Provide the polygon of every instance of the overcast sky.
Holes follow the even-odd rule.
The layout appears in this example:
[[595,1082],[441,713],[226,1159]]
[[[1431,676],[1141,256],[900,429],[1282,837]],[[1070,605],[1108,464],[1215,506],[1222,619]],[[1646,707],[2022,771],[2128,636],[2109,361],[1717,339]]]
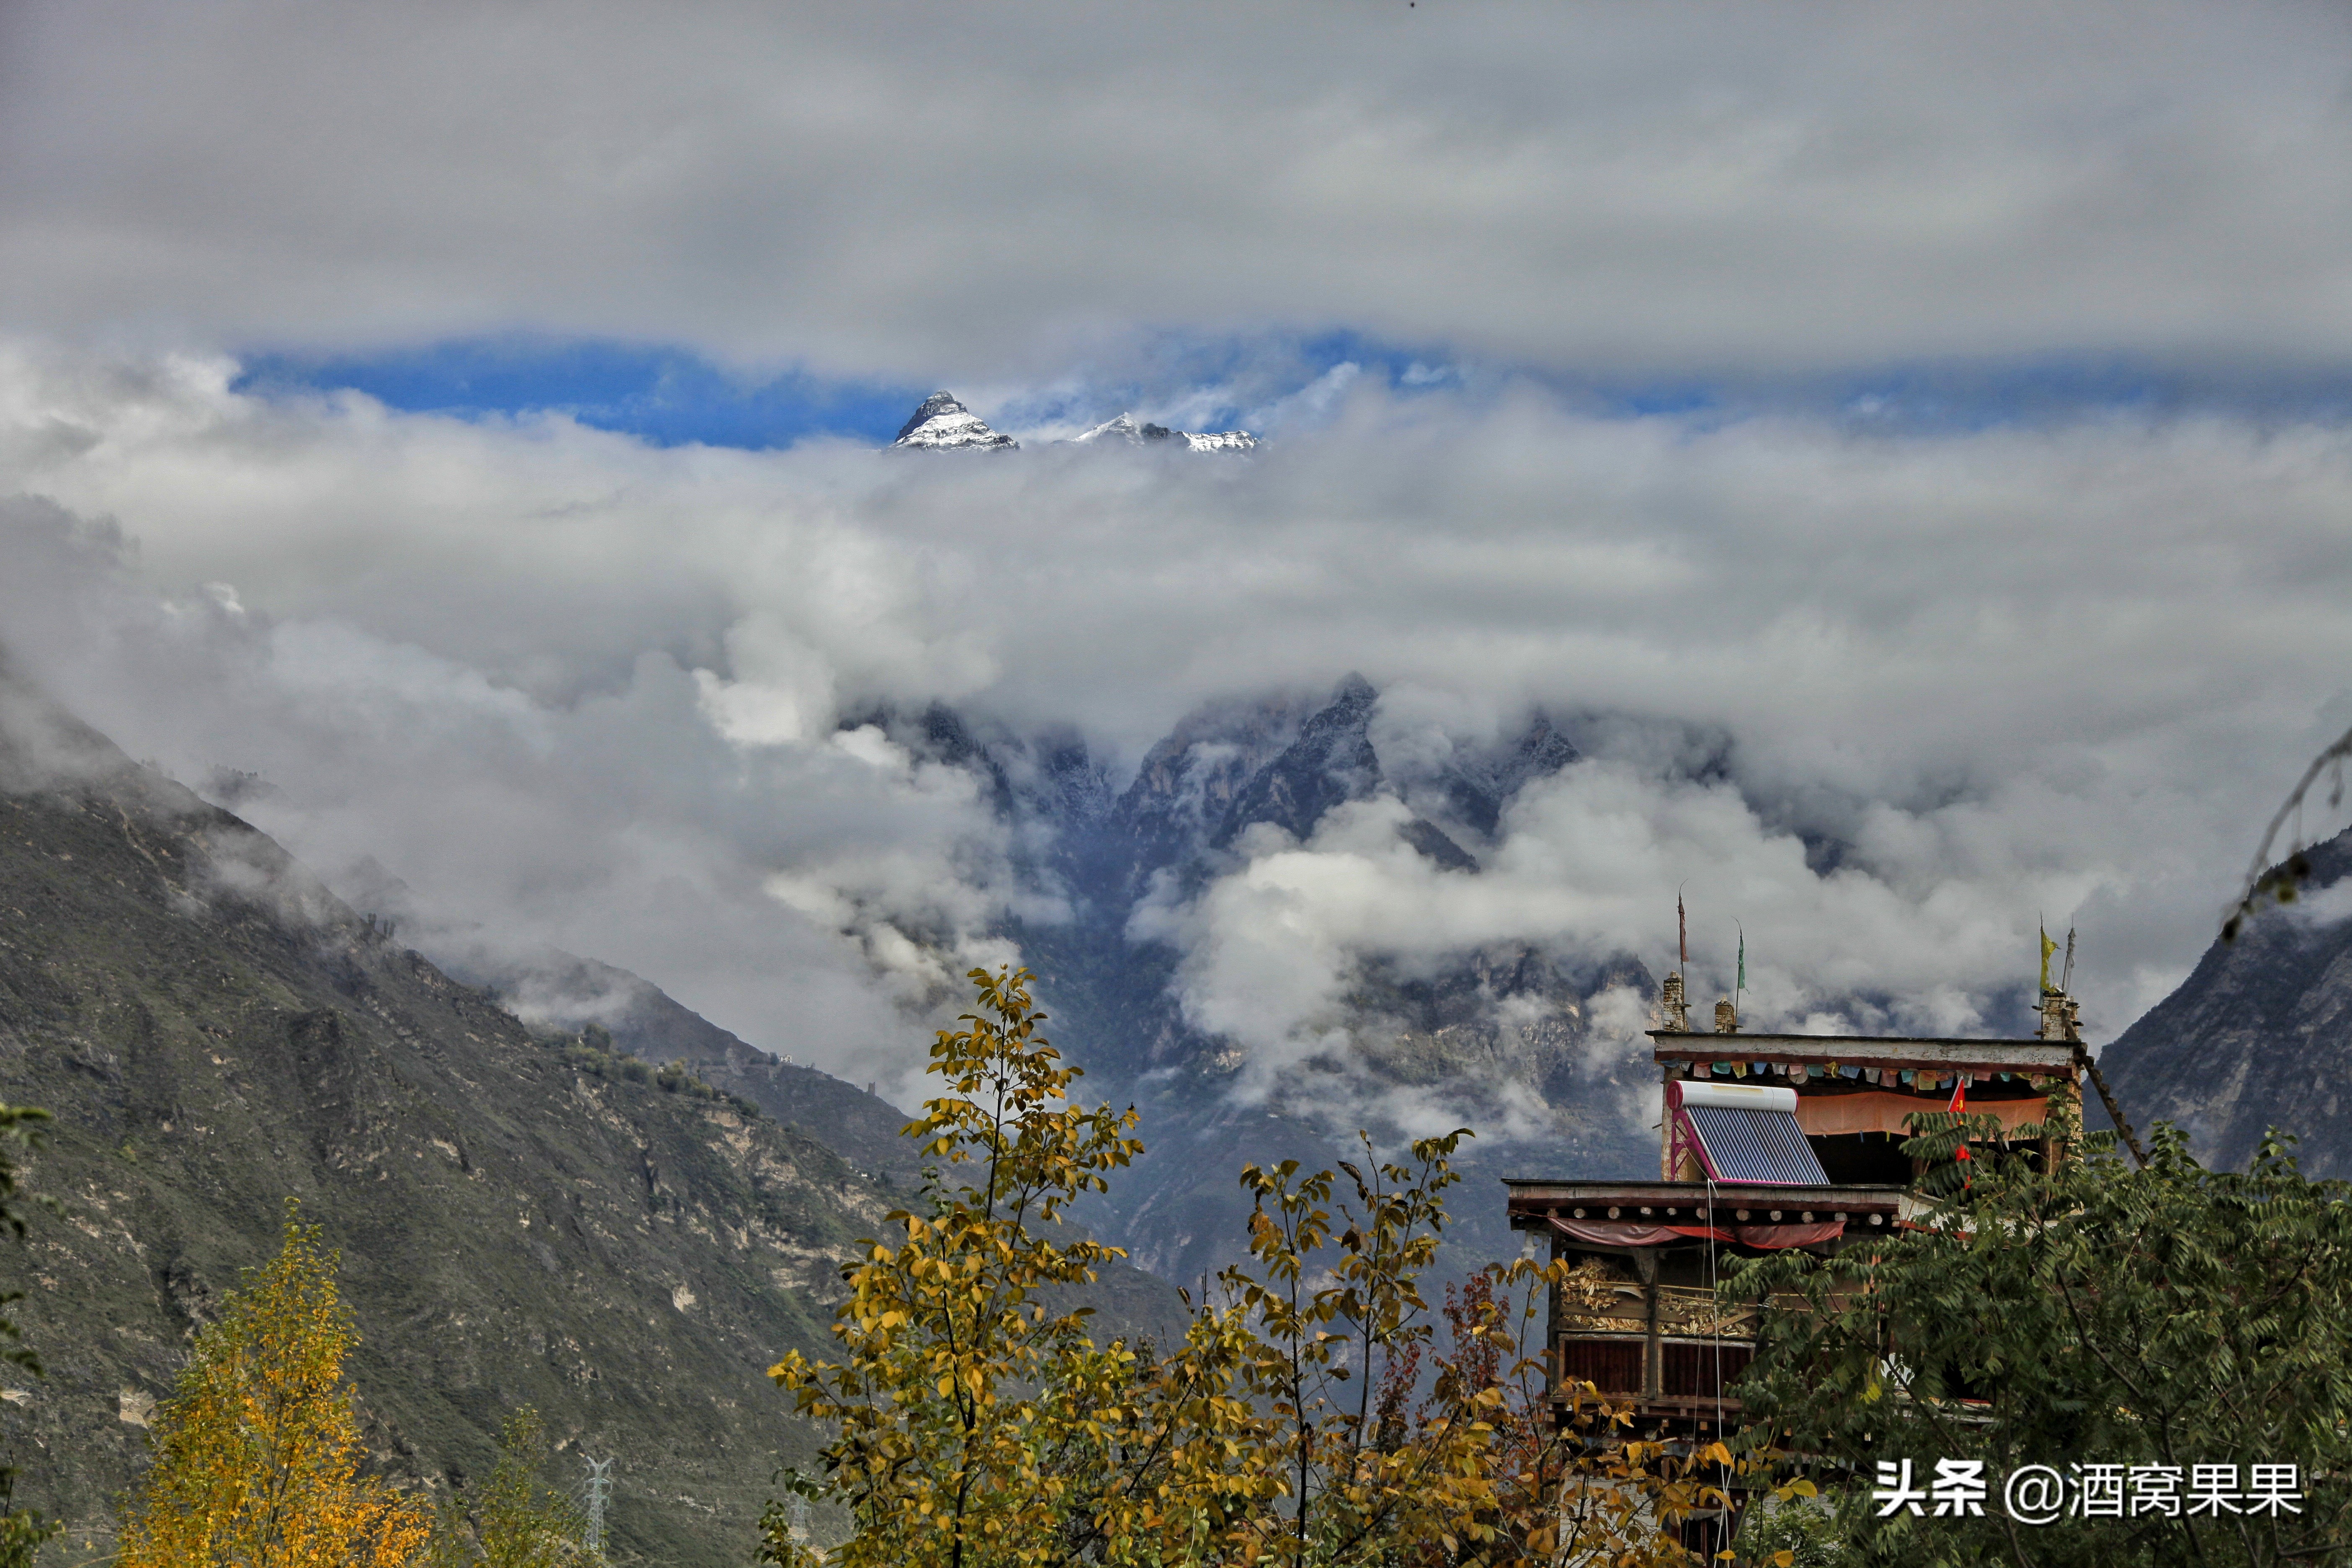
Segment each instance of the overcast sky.
[[[859,705],[943,700],[1018,727],[1070,722],[1122,766],[1201,700],[1370,677],[1398,755],[1489,738],[1536,705],[1725,740],[1730,773],[1701,787],[1633,742],[1523,801],[1475,884],[1440,883],[1362,813],[1261,857],[1159,928],[1188,947],[1187,1003],[1269,1059],[1323,1026],[1351,963],[1499,940],[1624,943],[1659,961],[1682,881],[1716,929],[1744,919],[1762,1008],[1796,1024],[1857,987],[1906,999],[1904,1026],[1973,1028],[2029,973],[2035,915],[2084,926],[2087,1018],[2107,1038],[2187,973],[2300,763],[2352,719],[2352,16],[2331,5],[46,5],[0,7],[1,641],[123,745],[193,781],[227,766],[270,781],[251,814],[331,877],[372,855],[442,917],[626,963],[761,1044],[877,1077],[938,956],[893,940],[919,923],[982,957],[1008,898],[1001,842],[963,783],[834,727]],[[945,385],[1026,444],[1019,457],[908,465],[873,455],[923,393]],[[1049,440],[1119,412],[1267,437],[1241,461],[1056,451]],[[1802,832],[1856,847],[1840,870],[1808,868]]]

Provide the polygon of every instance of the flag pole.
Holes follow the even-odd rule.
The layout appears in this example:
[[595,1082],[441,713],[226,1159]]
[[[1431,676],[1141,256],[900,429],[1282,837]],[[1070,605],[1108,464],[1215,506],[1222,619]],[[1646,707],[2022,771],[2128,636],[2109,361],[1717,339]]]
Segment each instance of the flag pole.
[[1734,1009],[1735,1019],[1738,1016],[1740,996],[1744,989],[1745,973],[1744,937],[1744,926],[1735,919],[1735,926],[1738,933],[1738,955],[1735,983]]

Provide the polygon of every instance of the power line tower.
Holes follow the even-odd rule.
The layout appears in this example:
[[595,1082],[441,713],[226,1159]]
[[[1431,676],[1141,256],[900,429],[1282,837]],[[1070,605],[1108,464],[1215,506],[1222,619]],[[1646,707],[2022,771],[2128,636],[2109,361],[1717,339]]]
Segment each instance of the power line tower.
[[605,1505],[612,1483],[608,1474],[614,1459],[595,1460],[583,1454],[582,1458],[589,1471],[586,1483],[587,1500],[587,1515],[584,1544],[589,1551],[601,1553],[604,1546],[604,1518]]

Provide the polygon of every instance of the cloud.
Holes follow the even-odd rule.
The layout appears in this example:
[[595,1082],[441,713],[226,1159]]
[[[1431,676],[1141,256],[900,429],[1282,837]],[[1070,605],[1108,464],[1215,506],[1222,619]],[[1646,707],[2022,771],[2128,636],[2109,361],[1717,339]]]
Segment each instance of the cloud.
[[[1180,984],[1188,1017],[1241,1047],[1239,1091],[1253,1099],[1294,1094],[1298,1082],[1401,1026],[1362,1006],[1368,971],[1434,980],[1475,952],[1523,945],[1559,955],[1647,955],[1656,973],[1676,965],[1675,892],[1688,889],[1696,927],[1688,981],[1698,1016],[1733,984],[1738,928],[1748,944],[1744,1013],[1749,1028],[1943,1036],[1984,1032],[2031,972],[2019,929],[2038,902],[2073,908],[2066,880],[2015,852],[1967,862],[1953,852],[1947,814],[1985,812],[2032,822],[2035,806],[1993,785],[1987,798],[1940,808],[1879,806],[1854,855],[1833,870],[1816,869],[1799,834],[1767,823],[1731,777],[1701,782],[1620,756],[1593,755],[1528,785],[1510,807],[1476,873],[1442,868],[1400,837],[1413,813],[1391,794],[1335,810],[1303,846],[1276,834],[1244,847],[1255,853],[1179,910],[1146,910],[1138,934],[1173,941],[1187,956]],[[1584,1047],[1605,1061],[1625,1056],[1652,1021],[1613,995]]]
[[[135,754],[213,792],[371,910],[400,916],[403,941],[470,962],[537,958],[550,945],[620,963],[654,975],[676,995],[766,1047],[866,1079],[894,1079],[919,1062],[920,1021],[940,999],[937,974],[910,976],[864,953],[897,954],[919,939],[931,969],[1005,956],[988,931],[998,919],[1002,831],[976,802],[971,778],[856,736],[735,742],[711,719],[704,686],[664,653],[649,649],[588,694],[552,702],[413,642],[395,641],[332,616],[274,616],[220,591],[162,596],[127,574],[128,547],[51,504],[20,499],[0,504],[0,544],[12,566],[0,588],[0,640],[14,666]],[[819,921],[774,896],[769,879],[795,869],[832,889],[839,907]],[[259,897],[276,885],[229,848],[218,852],[214,891]],[[388,885],[397,909],[366,901]]]
[[395,7],[48,2],[12,5],[0,22],[0,258],[9,329],[122,343],[331,347],[525,330],[688,344],[726,359],[935,381],[1023,383],[1094,358],[1118,371],[1150,336],[1341,329],[1556,368],[1721,373],[1937,361],[2129,355],[2342,365],[2352,205],[2342,12],[2325,5],[1895,6],[1201,6],[1123,13],[1045,3],[1013,13],[718,4],[653,11],[604,0],[555,6],[423,0]]
[[1688,879],[1712,987],[1744,919],[1758,1008],[1801,1025],[1828,995],[1861,991],[1905,1027],[1969,1027],[2030,973],[2034,915],[2083,926],[2088,1020],[2112,1035],[2179,978],[2208,939],[2271,800],[2318,744],[2352,663],[2341,520],[2352,497],[2352,431],[2329,421],[2099,416],[2040,426],[1894,433],[1822,416],[1598,416],[1531,385],[1395,395],[1370,376],[1343,390],[1326,420],[1235,464],[1042,449],[984,464],[907,461],[829,441],[764,453],[648,446],[554,416],[475,422],[392,413],[362,398],[239,395],[230,362],[18,345],[0,353],[0,447],[29,500],[12,503],[0,637],[35,676],[125,746],[193,781],[229,767],[268,781],[252,816],[326,874],[373,855],[447,922],[548,942],[641,972],[755,1043],[839,1066],[917,1037],[908,1023],[1014,906],[1052,914],[973,779],[840,721],[942,700],[1018,731],[1075,724],[1116,770],[1206,699],[1321,686],[1360,669],[1385,691],[1375,739],[1400,773],[1508,731],[1535,706],[1574,722],[1590,761],[1522,798],[1463,879],[1396,847],[1390,805],[1342,813],[1305,846],[1267,842],[1176,920],[1193,1006],[1272,1060],[1321,1026],[1350,967],[1491,940],[1612,943],[1654,960],[1670,949],[1671,889]]

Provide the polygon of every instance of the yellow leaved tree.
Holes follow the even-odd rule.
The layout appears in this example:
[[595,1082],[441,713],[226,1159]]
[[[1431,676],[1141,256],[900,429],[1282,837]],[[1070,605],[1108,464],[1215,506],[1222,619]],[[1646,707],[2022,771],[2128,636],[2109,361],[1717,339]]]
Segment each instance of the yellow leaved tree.
[[[936,1180],[926,1210],[892,1213],[896,1245],[872,1244],[834,1327],[848,1355],[840,1364],[812,1362],[795,1351],[770,1371],[806,1414],[837,1433],[825,1456],[831,1494],[850,1509],[857,1532],[841,1558],[845,1568],[902,1568],[915,1562],[960,1568],[1049,1562],[1062,1554],[1068,1521],[1087,1511],[1071,1493],[1092,1479],[1095,1467],[1058,1462],[1070,1452],[1096,1450],[1118,1426],[1131,1358],[1120,1345],[1098,1350],[1083,1334],[1083,1311],[1054,1311],[1040,1292],[1092,1280],[1094,1264],[1117,1253],[1092,1241],[1053,1234],[1067,1205],[1138,1152],[1133,1111],[1085,1110],[1066,1099],[1077,1069],[1064,1066],[1037,1031],[1024,973],[975,973],[981,1005],[962,1030],[940,1032],[929,1066],[945,1088],[911,1131],[950,1173]],[[778,1514],[768,1527],[770,1561],[801,1560]]]
[[908,1131],[961,1182],[935,1177],[924,1204],[889,1215],[887,1238],[867,1243],[834,1325],[840,1362],[788,1354],[770,1373],[826,1436],[817,1476],[791,1475],[793,1491],[846,1514],[848,1538],[822,1554],[783,1506],[768,1510],[760,1561],[782,1568],[1093,1568],[1223,1564],[1243,1568],[1434,1568],[1606,1563],[1613,1568],[1678,1568],[1696,1561],[1675,1537],[1682,1520],[1724,1504],[1728,1485],[1757,1485],[1764,1459],[1715,1445],[1689,1453],[1627,1432],[1628,1415],[1589,1395],[1555,1409],[1541,1362],[1523,1354],[1546,1297],[1566,1280],[1565,1262],[1494,1264],[1444,1307],[1445,1341],[1417,1282],[1434,1261],[1459,1132],[1413,1142],[1405,1157],[1307,1174],[1294,1163],[1241,1173],[1253,1201],[1248,1262],[1223,1271],[1217,1300],[1197,1301],[1183,1342],[1165,1352],[1117,1340],[1097,1346],[1068,1298],[1119,1251],[1068,1234],[1059,1224],[1067,1206],[1139,1153],[1133,1111],[1082,1108],[1069,1098],[1076,1076],[1044,1039],[1025,971],[972,971],[980,1005],[936,1040],[929,1068],[942,1087]]
[[341,1363],[359,1336],[334,1283],[340,1256],[322,1247],[319,1226],[302,1224],[289,1199],[282,1249],[226,1300],[220,1319],[197,1335],[191,1361],[150,1423],[154,1465],[126,1510],[118,1564],[126,1568],[406,1568],[422,1555],[431,1529],[424,1506],[357,1472],[362,1447]]

